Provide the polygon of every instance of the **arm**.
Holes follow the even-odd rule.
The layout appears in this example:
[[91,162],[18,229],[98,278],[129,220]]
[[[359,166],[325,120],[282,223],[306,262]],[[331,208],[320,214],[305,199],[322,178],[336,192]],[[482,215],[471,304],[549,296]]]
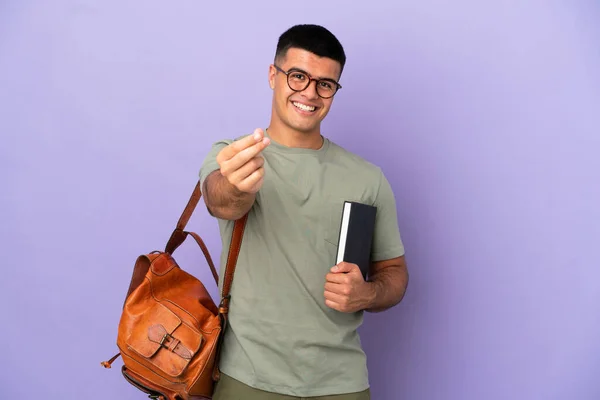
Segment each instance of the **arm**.
[[401,256],[393,259],[376,262],[371,265],[371,271],[367,283],[369,296],[365,310],[372,313],[384,311],[396,305],[403,299],[408,283],[409,277],[406,264],[405,257]]
[[333,267],[326,277],[325,292],[325,302],[327,306],[342,312],[354,312],[362,310],[369,312],[379,312],[387,310],[400,302],[404,296],[408,282],[408,275],[404,253],[404,248],[398,227],[395,199],[389,183],[381,173],[380,185],[375,204],[378,208],[372,253],[372,261],[367,281],[365,281],[358,266],[354,264],[343,262]]
[[386,177],[381,173],[378,193],[375,202],[378,209],[375,234],[373,246],[372,262],[369,271],[367,288],[370,295],[364,309],[370,312],[380,312],[388,309],[399,303],[404,296],[408,282],[408,275],[402,240],[399,231],[395,197],[390,184]]
[[240,218],[248,212],[254,203],[256,197],[255,193],[249,193],[240,191],[233,185],[221,174],[220,170],[215,170],[208,175],[204,182],[203,189],[205,203],[210,214],[215,217],[227,220],[235,220]]

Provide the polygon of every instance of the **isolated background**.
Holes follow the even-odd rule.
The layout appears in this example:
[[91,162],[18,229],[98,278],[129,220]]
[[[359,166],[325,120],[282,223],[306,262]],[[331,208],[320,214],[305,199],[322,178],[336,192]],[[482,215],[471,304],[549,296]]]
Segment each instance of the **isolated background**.
[[[0,2],[0,231],[2,241],[0,399],[141,399],[146,397],[122,379],[119,359],[111,371],[99,365],[116,352],[115,339],[120,309],[137,255],[163,247],[193,187],[204,155],[216,139],[238,136],[268,124],[271,97],[266,77],[278,35],[294,23],[322,23],[332,30],[344,44],[348,57],[342,89],[324,126],[324,135],[381,166],[393,185],[412,280],[404,302],[386,314],[368,315],[362,333],[370,364],[373,400],[568,400],[600,399],[600,280],[598,248],[600,233],[600,51],[600,4],[596,1],[376,1],[234,2],[174,1],[18,1]],[[216,259],[220,250],[216,223],[201,206],[188,226],[202,235]],[[182,266],[210,282],[210,276],[198,249],[188,241],[176,255]]]

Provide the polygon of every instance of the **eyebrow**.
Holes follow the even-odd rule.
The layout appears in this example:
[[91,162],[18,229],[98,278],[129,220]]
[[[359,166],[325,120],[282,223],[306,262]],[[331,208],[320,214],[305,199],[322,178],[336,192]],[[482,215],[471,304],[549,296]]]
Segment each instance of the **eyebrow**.
[[316,77],[310,74],[306,71],[298,67],[295,67],[293,66],[288,69],[288,73],[292,71],[296,71],[305,73],[310,76],[317,79],[321,80],[325,80],[330,81],[337,83],[337,80],[327,77]]

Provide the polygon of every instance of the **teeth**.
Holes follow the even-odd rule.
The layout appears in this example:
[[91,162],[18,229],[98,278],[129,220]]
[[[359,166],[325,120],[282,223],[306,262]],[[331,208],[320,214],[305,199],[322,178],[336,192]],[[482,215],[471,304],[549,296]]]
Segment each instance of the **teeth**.
[[298,108],[304,111],[314,111],[315,109],[315,107],[313,106],[308,106],[297,102],[293,102],[294,105]]

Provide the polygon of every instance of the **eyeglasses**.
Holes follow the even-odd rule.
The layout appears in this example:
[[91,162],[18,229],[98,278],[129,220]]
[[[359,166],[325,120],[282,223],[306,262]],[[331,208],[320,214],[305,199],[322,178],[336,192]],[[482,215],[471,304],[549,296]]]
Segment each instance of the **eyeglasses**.
[[342,86],[337,82],[331,79],[321,79],[311,78],[309,74],[299,69],[292,69],[286,72],[275,64],[275,68],[287,76],[287,83],[291,90],[298,92],[305,90],[313,80],[316,82],[316,91],[319,96],[326,99],[333,97]]

